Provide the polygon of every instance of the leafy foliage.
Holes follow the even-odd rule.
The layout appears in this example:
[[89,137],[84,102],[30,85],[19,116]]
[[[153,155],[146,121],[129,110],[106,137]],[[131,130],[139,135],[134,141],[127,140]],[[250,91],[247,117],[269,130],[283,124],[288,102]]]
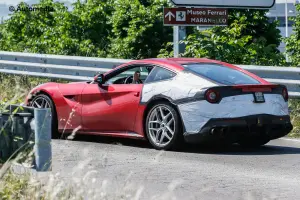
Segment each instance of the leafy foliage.
[[[0,49],[10,51],[40,53],[50,54],[88,56],[127,58],[138,58],[155,57],[164,44],[172,39],[172,29],[169,27],[164,27],[162,22],[163,16],[162,17],[163,6],[167,6],[167,0],[147,0],[142,1],[136,0],[89,0],[84,2],[79,0],[73,4],[74,8],[71,12],[66,10],[63,3],[55,2],[52,0],[41,0],[38,6],[43,7],[49,6],[54,8],[55,12],[16,12],[8,19],[0,30]],[[20,7],[28,7],[27,3],[22,3]]]
[[[163,27],[163,7],[171,6],[168,0],[90,0],[82,1],[78,0],[73,4],[74,8],[72,11],[67,11],[62,3],[51,0],[40,0],[39,7],[52,6],[55,12],[15,12],[0,28],[0,50],[51,54],[122,58],[135,59],[154,57],[172,57],[172,27]],[[284,64],[284,59],[277,49],[280,42],[280,32],[276,28],[276,23],[269,23],[264,10],[234,10],[230,10],[229,27],[215,27],[203,32],[196,31],[195,28],[188,27],[188,36],[185,42],[187,48],[183,56],[190,57],[206,57],[238,64],[279,65]],[[25,2],[21,6],[28,6]]]
[[[190,34],[184,42],[186,46],[186,50],[182,56],[187,57],[205,57],[220,60],[231,63],[240,64],[272,65],[284,65],[284,58],[277,48],[280,43],[280,32],[276,28],[276,24],[274,23],[269,24],[265,15],[265,11],[247,10],[241,11],[231,10],[231,13],[229,17],[229,27],[215,27],[202,31],[196,31],[192,34]],[[160,57],[170,57],[173,55],[167,50],[162,50]],[[170,50],[171,43],[166,47]]]
[[298,13],[294,19],[290,19],[293,20],[295,22],[293,26],[293,34],[289,37],[284,40],[286,44],[286,50],[291,62],[293,66],[299,66],[300,64],[300,12],[299,14],[300,8],[300,4],[296,4],[296,8],[297,12]]
[[[229,12],[229,24],[231,24],[237,22],[244,26],[241,33],[243,35],[251,35],[253,39],[252,38],[252,42],[262,37],[266,40],[266,44],[268,45],[273,44],[271,45],[276,45],[276,47],[280,45],[281,39],[280,31],[275,27],[277,27],[277,23],[276,22],[270,23],[268,22],[268,18],[266,15],[267,10],[256,10],[250,9],[252,10],[242,9],[230,9]],[[278,50],[274,49],[274,50],[278,52]]]
[[[107,38],[111,28],[107,23],[111,10],[107,1],[99,0],[87,1],[85,4],[78,1],[74,4],[74,9],[71,13],[67,11],[63,3],[55,2],[52,0],[41,0],[38,6],[43,7],[49,6],[54,8],[55,12],[15,12],[10,19],[5,21],[4,27],[1,32],[2,36],[0,43],[1,50],[38,53],[66,55],[97,56],[105,56],[104,50],[108,44]],[[21,7],[27,7],[27,3],[21,3]]]
[[167,0],[160,1],[156,0],[141,1],[139,0],[115,0],[115,11],[111,17],[111,21],[113,28],[113,33],[110,37],[111,41],[110,57],[125,58],[131,58],[136,59],[143,58],[156,57],[163,44],[173,39],[172,38],[172,28],[163,26],[163,6],[167,6]]

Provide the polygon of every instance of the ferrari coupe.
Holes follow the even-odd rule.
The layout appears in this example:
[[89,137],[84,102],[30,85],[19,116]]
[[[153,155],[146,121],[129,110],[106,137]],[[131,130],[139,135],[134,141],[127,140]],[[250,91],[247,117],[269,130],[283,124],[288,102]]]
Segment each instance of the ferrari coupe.
[[160,59],[156,58],[133,61],[119,66],[106,73],[96,75],[94,79],[86,82],[58,83],[52,82],[40,85],[30,91],[25,103],[28,106],[38,108],[50,108],[52,116],[52,134],[54,139],[64,133],[90,134],[148,140],[155,149],[166,150],[177,148],[186,143],[205,143],[224,142],[230,144],[237,144],[247,147],[258,147],[266,144],[271,140],[286,136],[293,128],[290,119],[288,107],[288,89],[283,85],[272,84],[261,78],[243,69],[233,65],[215,60],[190,58],[174,58]]

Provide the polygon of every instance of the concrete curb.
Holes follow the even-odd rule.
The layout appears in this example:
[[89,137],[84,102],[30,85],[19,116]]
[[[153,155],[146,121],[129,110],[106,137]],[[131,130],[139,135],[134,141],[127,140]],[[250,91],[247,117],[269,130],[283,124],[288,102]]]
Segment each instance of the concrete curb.
[[37,178],[40,180],[42,179],[40,178],[48,179],[49,176],[51,172],[37,172],[33,167],[29,165],[24,163],[25,164],[15,163],[17,162],[12,162],[10,168],[11,172],[17,175],[29,175],[30,177]]
[[25,175],[23,174],[28,174],[32,175],[37,173],[36,172],[35,169],[28,165],[28,167],[26,164],[22,164],[14,162],[12,162],[10,168],[10,169],[13,173],[18,174]]

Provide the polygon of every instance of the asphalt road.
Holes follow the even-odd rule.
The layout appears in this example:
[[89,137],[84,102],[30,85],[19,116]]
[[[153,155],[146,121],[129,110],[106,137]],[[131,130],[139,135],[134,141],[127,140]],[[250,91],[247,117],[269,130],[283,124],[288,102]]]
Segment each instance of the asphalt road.
[[65,181],[65,184],[71,184],[75,187],[77,192],[83,192],[89,195],[88,199],[101,199],[99,195],[111,197],[107,199],[132,199],[136,195],[141,199],[214,199],[300,199],[300,141],[292,141],[283,139],[272,141],[264,147],[256,149],[243,149],[238,146],[233,146],[226,149],[210,149],[192,146],[181,152],[162,152],[152,149],[142,142],[129,140],[111,139],[93,136],[94,137],[80,137],[74,141],[58,140],[53,140],[53,172],[57,173],[57,179]]

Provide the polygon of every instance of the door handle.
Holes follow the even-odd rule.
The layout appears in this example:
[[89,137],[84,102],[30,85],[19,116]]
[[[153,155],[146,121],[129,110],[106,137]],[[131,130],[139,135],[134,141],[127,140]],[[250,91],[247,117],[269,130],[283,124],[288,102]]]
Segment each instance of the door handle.
[[134,96],[139,97],[140,92],[136,92],[135,91]]

